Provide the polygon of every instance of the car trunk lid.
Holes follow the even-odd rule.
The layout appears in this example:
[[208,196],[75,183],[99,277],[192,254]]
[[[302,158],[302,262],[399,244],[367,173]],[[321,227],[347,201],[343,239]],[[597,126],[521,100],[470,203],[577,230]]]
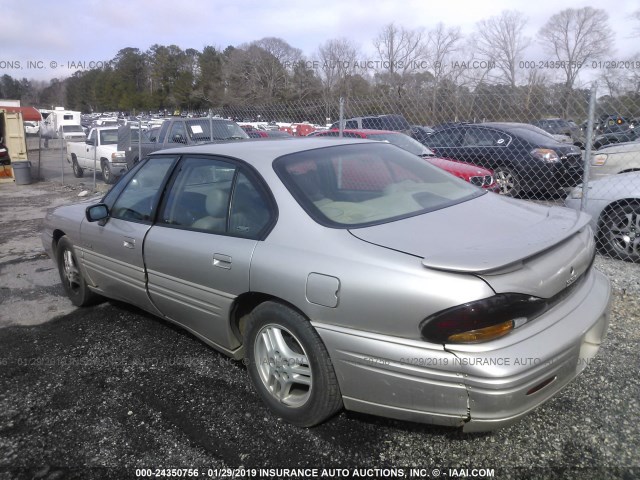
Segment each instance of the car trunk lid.
[[523,201],[488,194],[481,197],[444,209],[380,225],[351,230],[352,235],[367,242],[422,258],[422,264],[427,268],[482,276],[496,292],[518,292],[547,297],[553,295],[577,280],[588,268],[593,257],[595,247],[590,229],[586,227],[589,221],[588,215],[563,208],[538,205]]

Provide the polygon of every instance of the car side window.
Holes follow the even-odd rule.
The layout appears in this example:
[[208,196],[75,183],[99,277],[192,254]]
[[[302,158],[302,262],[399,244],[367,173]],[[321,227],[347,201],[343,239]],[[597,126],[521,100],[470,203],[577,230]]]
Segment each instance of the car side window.
[[382,121],[379,118],[375,117],[371,117],[373,118],[363,118],[362,121],[362,128],[365,129],[383,129]]
[[96,130],[92,130],[87,140],[91,141],[90,142],[90,143],[93,142],[96,137]]
[[110,214],[112,218],[145,223],[152,220],[153,209],[161,192],[161,187],[177,157],[161,157],[152,158],[141,166],[134,174],[114,203]]
[[438,147],[457,147],[461,146],[462,140],[462,132],[458,129],[447,129],[435,132],[427,137],[429,146]]
[[270,222],[272,216],[267,196],[248,176],[241,172],[236,173],[236,168],[233,164],[215,159],[194,157],[183,159],[182,164],[158,217],[158,224],[216,234],[227,234],[247,238],[258,238]]
[[486,145],[502,147],[506,146],[511,142],[511,137],[507,133],[491,129],[482,129],[484,137],[480,140]]
[[230,163],[208,158],[194,157],[183,159],[180,170],[161,210],[158,221],[161,224],[205,231],[205,232],[221,234],[226,232],[232,182],[235,172],[235,166]]
[[462,145],[466,147],[476,146],[483,147],[488,147],[505,146],[509,143],[510,137],[504,133],[495,130],[483,128],[467,128],[464,134]]
[[232,196],[231,203],[229,227],[229,234],[246,238],[257,239],[270,223],[271,215],[268,201],[266,196],[245,174],[241,172],[237,176]]
[[358,127],[357,120],[347,120],[345,123],[344,129],[357,129]]
[[172,126],[169,136],[168,143],[174,143],[187,144],[187,134],[184,122],[180,121],[175,121]]

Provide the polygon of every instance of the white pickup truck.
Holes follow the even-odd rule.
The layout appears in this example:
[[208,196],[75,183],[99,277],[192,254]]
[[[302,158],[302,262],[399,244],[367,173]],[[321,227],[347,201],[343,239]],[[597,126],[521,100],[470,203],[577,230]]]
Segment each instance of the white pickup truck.
[[94,171],[94,164],[97,171],[101,171],[105,183],[110,184],[115,183],[118,177],[125,173],[127,169],[127,165],[125,157],[125,151],[117,151],[118,135],[118,127],[98,127],[90,130],[89,134],[85,142],[69,142],[67,145],[67,159],[72,165],[75,177],[83,177],[85,170]]

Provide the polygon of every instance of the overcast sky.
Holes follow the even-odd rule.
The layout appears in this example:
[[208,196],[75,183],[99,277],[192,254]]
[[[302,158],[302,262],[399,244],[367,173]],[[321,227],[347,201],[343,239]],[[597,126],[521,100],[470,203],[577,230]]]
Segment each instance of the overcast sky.
[[[170,45],[200,50],[207,45],[223,48],[271,36],[282,38],[292,46],[301,49],[306,56],[312,57],[319,45],[332,38],[345,37],[357,44],[366,59],[377,60],[371,41],[385,24],[392,22],[410,29],[419,28],[431,29],[438,23],[460,27],[465,36],[473,32],[477,21],[496,15],[507,9],[518,10],[530,19],[525,33],[533,38],[550,17],[562,9],[589,6],[608,11],[609,22],[615,33],[615,50],[611,59],[622,60],[640,52],[639,37],[632,34],[640,29],[640,23],[631,16],[640,6],[639,0],[619,0],[615,2],[602,0],[496,0],[481,2],[476,0],[438,1],[415,0],[395,2],[382,0],[324,1],[311,0],[301,1],[243,0],[211,1],[189,0],[115,0],[109,1],[87,0],[66,0],[58,2],[37,2],[21,0],[0,0],[2,23],[0,30],[0,74],[8,74],[16,78],[48,79],[67,77],[71,72],[66,68],[69,62],[107,61],[113,58],[121,48],[134,47],[144,51],[153,44]],[[534,45],[526,55],[537,61],[543,55],[541,49]]]

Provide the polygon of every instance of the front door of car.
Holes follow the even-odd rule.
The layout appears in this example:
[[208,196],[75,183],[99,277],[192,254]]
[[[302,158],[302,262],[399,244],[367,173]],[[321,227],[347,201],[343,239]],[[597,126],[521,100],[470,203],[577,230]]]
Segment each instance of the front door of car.
[[162,186],[176,160],[175,156],[154,158],[143,165],[129,176],[122,178],[127,184],[116,184],[104,200],[109,208],[109,216],[105,221],[93,222],[83,221],[81,225],[81,260],[92,283],[108,296],[126,301],[152,312],[157,312],[152,305],[146,290],[146,277],[143,259],[143,245],[145,236],[151,227],[154,212],[157,207]]
[[148,290],[153,303],[168,318],[215,344],[223,351],[231,352],[240,345],[232,331],[229,320],[231,307],[238,295],[250,291],[250,266],[254,249],[272,218],[268,198],[261,190],[259,184],[232,162],[211,157],[194,157],[183,158],[170,188],[160,209],[156,224],[150,229],[145,241],[144,258],[148,275]]
[[84,150],[82,154],[76,159],[78,163],[81,168],[85,168],[94,169],[94,165],[98,169],[100,164],[100,159],[96,157],[96,146],[98,143],[97,130],[93,129],[85,142]]

